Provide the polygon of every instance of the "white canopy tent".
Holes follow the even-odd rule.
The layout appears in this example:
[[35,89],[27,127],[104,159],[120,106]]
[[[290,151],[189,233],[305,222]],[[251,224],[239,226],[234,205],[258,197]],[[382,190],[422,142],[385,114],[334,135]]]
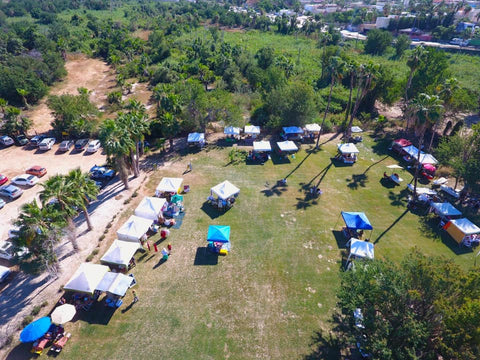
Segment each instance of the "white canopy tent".
[[202,144],[205,142],[205,134],[203,133],[199,133],[193,132],[195,133],[189,133],[188,136],[187,141],[189,144],[193,144],[197,143]]
[[117,232],[117,236],[119,240],[134,242],[139,242],[142,237],[146,234],[152,224],[152,220],[147,219],[133,215],[132,215]]
[[[438,193],[434,190],[429,188],[423,187],[417,187],[416,191],[418,195],[435,195]],[[414,189],[414,185],[412,184],[408,184],[407,187],[412,193]]]
[[438,163],[437,159],[432,155],[430,154],[421,154],[420,157],[420,164],[430,164],[434,165]]
[[355,144],[351,143],[345,143],[343,144],[338,144],[338,151],[343,154],[355,154],[359,153],[359,151]]
[[86,263],[82,263],[80,266],[63,288],[66,290],[76,291],[81,292],[93,294],[99,284],[104,276],[109,270],[108,266],[96,264]]
[[157,220],[162,213],[166,206],[167,201],[163,198],[153,197],[145,197],[137,207],[135,210],[134,215],[154,221]]
[[354,133],[360,133],[364,131],[360,128],[361,127],[356,126],[352,126],[351,128],[351,132]]
[[270,152],[271,150],[271,146],[269,141],[255,141],[257,142],[253,142],[253,150],[256,152]]
[[460,219],[450,220],[445,226],[444,228],[459,244],[462,243],[466,244],[474,239],[474,237],[479,236],[480,232],[480,228],[476,225],[466,218],[462,218]]
[[137,242],[124,241],[116,239],[101,259],[102,264],[103,263],[119,265],[126,267],[129,265],[130,261],[138,249],[140,248]]
[[316,133],[320,132],[321,128],[319,124],[313,123],[314,124],[309,124],[305,125],[305,130],[308,132],[312,133]]
[[180,189],[183,182],[183,178],[174,178],[164,177],[159,184],[156,189],[156,196],[159,196],[161,193],[166,192],[175,193],[179,192]]
[[108,292],[114,295],[120,296],[124,296],[134,280],[131,276],[129,276],[119,273],[107,272],[103,277],[101,281],[97,286],[97,290],[104,292]]
[[260,128],[259,126],[247,125],[246,125],[244,129],[245,134],[253,135],[257,135],[260,134]]
[[433,203],[430,205],[434,212],[439,215],[442,216],[459,216],[463,214],[451,204],[448,202],[444,202],[442,203]]
[[211,193],[217,195],[219,199],[225,200],[239,193],[241,190],[227,180],[211,188]]
[[277,142],[277,146],[279,147],[280,151],[285,152],[298,151],[298,147],[296,145],[293,141],[285,141],[281,142]]
[[240,128],[231,126],[229,126],[224,128],[224,134],[229,135],[239,135],[241,130]]
[[357,257],[370,259],[374,259],[374,245],[373,243],[360,240],[353,238],[352,237],[349,241],[350,245],[350,253],[348,258],[347,261],[353,256]]

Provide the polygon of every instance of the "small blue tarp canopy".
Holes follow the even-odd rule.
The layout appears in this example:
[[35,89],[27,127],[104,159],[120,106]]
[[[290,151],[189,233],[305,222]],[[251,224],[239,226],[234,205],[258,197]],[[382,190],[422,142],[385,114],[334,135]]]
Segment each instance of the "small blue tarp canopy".
[[50,317],[43,317],[26,326],[22,331],[20,335],[20,342],[25,343],[32,342],[37,340],[46,334],[51,324],[51,320]]
[[283,127],[283,130],[286,135],[293,134],[303,134],[303,132],[304,132],[302,128],[294,126],[290,126],[292,127]]
[[230,234],[230,226],[218,225],[210,225],[208,231],[207,237],[207,241],[214,242],[226,243],[229,242]]
[[343,212],[342,210],[341,214],[344,221],[348,229],[357,230],[373,230],[373,228],[365,214],[366,213],[360,212]]

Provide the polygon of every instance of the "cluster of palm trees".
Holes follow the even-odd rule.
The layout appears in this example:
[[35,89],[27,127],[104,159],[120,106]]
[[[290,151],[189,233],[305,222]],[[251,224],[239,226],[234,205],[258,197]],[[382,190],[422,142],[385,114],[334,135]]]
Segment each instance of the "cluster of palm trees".
[[128,112],[119,112],[116,119],[108,119],[103,122],[100,128],[99,134],[99,138],[108,158],[113,164],[119,175],[127,190],[129,187],[129,176],[131,169],[137,178],[140,173],[140,166],[139,157],[143,150],[143,146],[145,135],[149,133],[149,124],[145,106],[135,99],[130,99],[126,108]]
[[88,204],[98,196],[99,189],[92,179],[78,168],[70,171],[67,175],[57,175],[50,177],[43,185],[43,190],[39,193],[40,204],[35,200],[22,206],[15,224],[18,228],[18,235],[14,240],[18,247],[27,247],[32,254],[43,261],[47,267],[57,262],[54,250],[54,246],[65,236],[71,241],[74,249],[79,250],[76,238],[74,219],[80,211],[84,214],[89,231],[93,228],[88,211]]

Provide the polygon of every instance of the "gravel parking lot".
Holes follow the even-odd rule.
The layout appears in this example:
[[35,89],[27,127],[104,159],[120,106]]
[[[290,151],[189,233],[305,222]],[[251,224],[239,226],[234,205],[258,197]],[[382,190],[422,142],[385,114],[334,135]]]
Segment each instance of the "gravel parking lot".
[[22,204],[32,201],[42,189],[41,183],[45,182],[49,177],[55,174],[65,174],[70,170],[79,167],[86,172],[95,164],[104,164],[106,160],[106,156],[102,153],[102,149],[93,154],[88,154],[84,152],[77,152],[73,150],[65,153],[57,151],[59,145],[57,142],[51,150],[43,152],[38,150],[37,148],[12,146],[0,149],[0,174],[4,174],[10,179],[25,172],[30,166],[39,165],[47,168],[47,174],[40,179],[39,184],[32,187],[21,187],[25,191],[21,197],[11,201],[4,198],[7,203],[3,209],[0,209],[0,239],[8,239],[8,230],[10,230],[12,221],[17,217],[19,209]]

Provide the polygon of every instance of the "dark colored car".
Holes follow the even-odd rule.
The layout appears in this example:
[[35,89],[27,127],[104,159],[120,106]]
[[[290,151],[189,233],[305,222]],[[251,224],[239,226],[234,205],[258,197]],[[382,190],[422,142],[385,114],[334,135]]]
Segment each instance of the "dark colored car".
[[75,142],[75,150],[80,151],[84,150],[88,144],[89,143],[89,139],[80,139]]
[[24,146],[28,144],[29,142],[28,138],[24,135],[20,135],[15,137],[15,142],[17,146]]
[[30,144],[35,147],[38,147],[41,142],[45,139],[45,136],[43,135],[37,135],[30,139]]

